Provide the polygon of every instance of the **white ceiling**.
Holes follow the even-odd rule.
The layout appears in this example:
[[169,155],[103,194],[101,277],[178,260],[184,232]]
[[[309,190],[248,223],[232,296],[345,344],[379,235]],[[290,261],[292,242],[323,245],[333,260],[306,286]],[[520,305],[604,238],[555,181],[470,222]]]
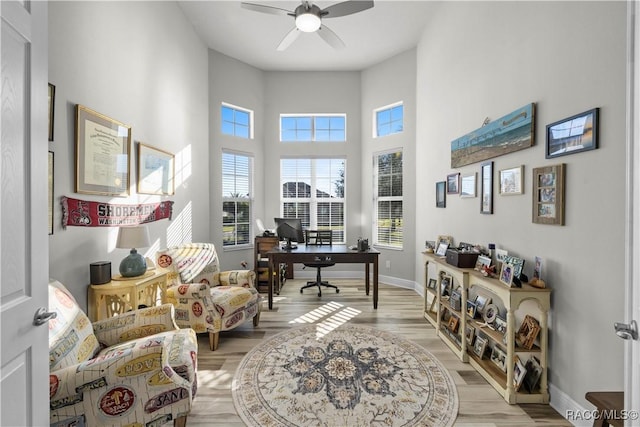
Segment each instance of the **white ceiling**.
[[[340,50],[333,49],[314,33],[302,33],[287,50],[280,52],[276,48],[284,36],[295,26],[293,17],[261,13],[242,8],[239,0],[220,0],[216,1],[179,1],[179,5],[205,44],[212,49],[265,71],[355,71],[362,70],[416,46],[428,20],[439,3],[424,0],[418,1],[376,0],[373,8],[351,15],[329,19],[323,19],[322,23],[336,33],[347,46]],[[294,11],[301,1],[279,1],[247,0],[252,3],[259,3]],[[321,1],[312,2],[323,9],[341,0]]]

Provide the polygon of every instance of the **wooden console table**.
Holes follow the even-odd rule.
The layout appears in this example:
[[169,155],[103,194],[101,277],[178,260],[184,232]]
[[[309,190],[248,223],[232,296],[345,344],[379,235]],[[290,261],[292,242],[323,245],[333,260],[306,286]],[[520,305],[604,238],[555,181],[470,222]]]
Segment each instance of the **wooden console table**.
[[125,278],[119,275],[114,277],[111,282],[99,285],[88,285],[88,313],[91,321],[103,320],[129,311],[137,309],[141,306],[154,306],[165,302],[165,294],[167,282],[166,273],[151,269],[141,276],[130,278]]

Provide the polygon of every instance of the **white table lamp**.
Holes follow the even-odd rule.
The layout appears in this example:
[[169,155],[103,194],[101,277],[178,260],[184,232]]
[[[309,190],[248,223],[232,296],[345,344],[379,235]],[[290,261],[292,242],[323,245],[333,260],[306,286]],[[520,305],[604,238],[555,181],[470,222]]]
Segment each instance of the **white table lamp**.
[[123,249],[130,249],[130,254],[121,261],[119,269],[120,273],[123,277],[136,277],[144,274],[147,268],[145,259],[142,255],[138,253],[136,248],[146,247],[150,246],[150,239],[148,229],[145,225],[130,227],[120,227],[119,229],[116,247]]

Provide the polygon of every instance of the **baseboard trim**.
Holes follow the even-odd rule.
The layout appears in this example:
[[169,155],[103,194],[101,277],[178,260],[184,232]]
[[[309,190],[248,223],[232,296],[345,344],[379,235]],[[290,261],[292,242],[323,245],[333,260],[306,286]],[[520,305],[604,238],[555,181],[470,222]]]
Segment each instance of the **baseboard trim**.
[[[566,419],[569,414],[577,414],[582,417],[591,412],[593,408],[589,409],[583,407],[575,401],[568,395],[561,390],[549,382],[550,406]],[[571,419],[567,419],[576,427],[591,427],[593,424],[593,419],[585,419],[581,420]]]

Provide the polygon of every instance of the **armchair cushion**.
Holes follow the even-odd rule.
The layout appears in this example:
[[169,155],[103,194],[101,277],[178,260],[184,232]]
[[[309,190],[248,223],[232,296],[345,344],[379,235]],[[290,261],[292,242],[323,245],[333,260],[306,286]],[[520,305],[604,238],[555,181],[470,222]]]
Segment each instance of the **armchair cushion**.
[[173,274],[168,274],[169,285],[175,285],[185,283],[205,283],[211,286],[218,285],[216,277],[219,270],[217,256],[214,245],[207,243],[187,243],[179,246],[170,247],[157,252],[156,257],[157,265]]

